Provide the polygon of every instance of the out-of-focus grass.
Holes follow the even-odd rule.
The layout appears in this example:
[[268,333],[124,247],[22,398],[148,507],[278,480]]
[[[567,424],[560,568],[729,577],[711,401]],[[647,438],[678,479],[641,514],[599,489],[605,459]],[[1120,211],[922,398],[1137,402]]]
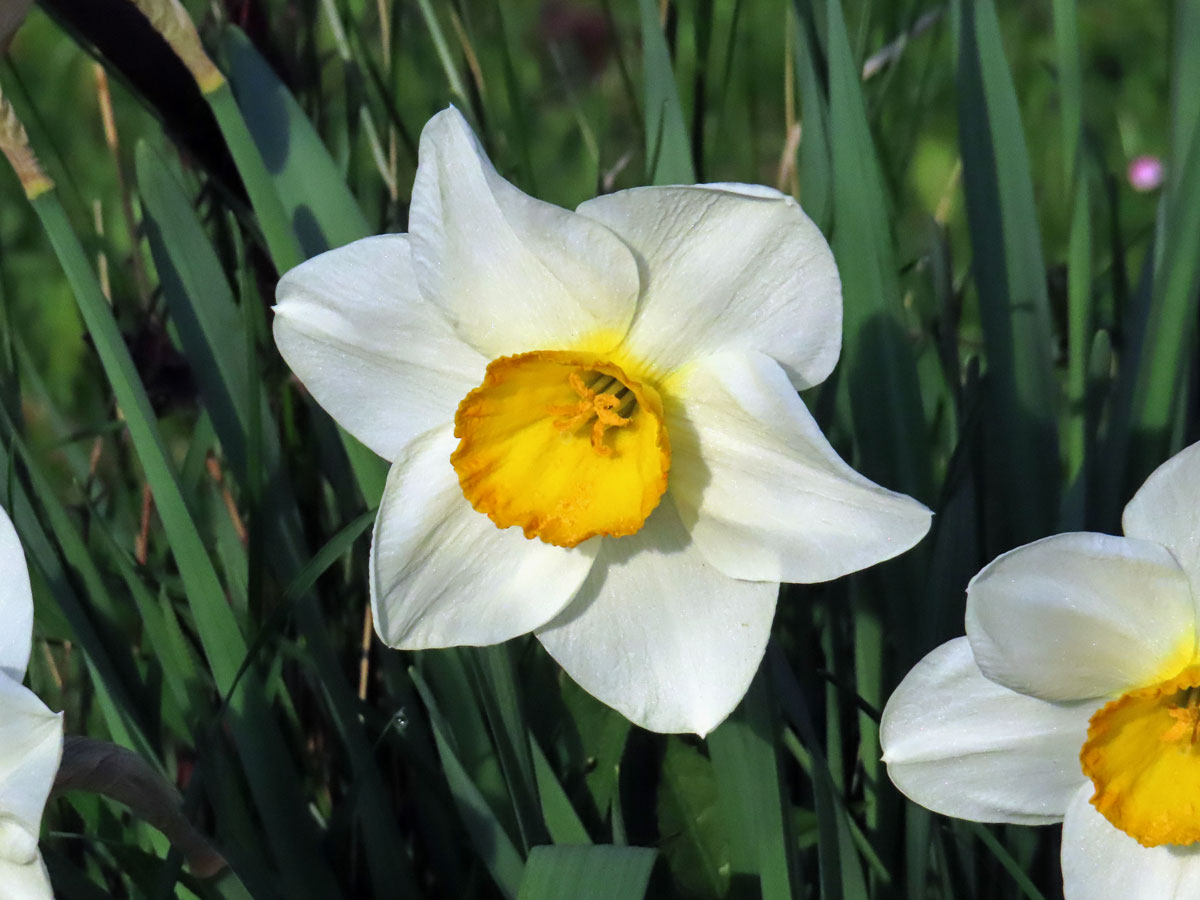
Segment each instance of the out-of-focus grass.
[[[879,765],[875,720],[887,693],[920,654],[961,629],[962,589],[977,567],[1013,543],[1066,527],[1115,527],[1114,514],[1144,469],[1197,432],[1194,351],[1170,340],[1195,331],[1194,253],[1168,227],[1189,218],[1197,173],[1182,168],[1197,109],[1184,60],[1197,51],[1194,16],[1171,20],[1156,4],[1015,4],[846,1],[233,0],[187,4],[233,88],[216,118],[163,50],[112,31],[124,0],[44,0],[18,35],[0,76],[58,189],[33,212],[6,168],[0,172],[4,499],[26,544],[36,583],[38,638],[30,682],[78,731],[129,745],[185,789],[188,809],[227,853],[232,871],[207,885],[190,878],[155,833],[109,802],[77,795],[52,803],[44,848],[61,897],[428,897],[1005,898],[1059,895],[1056,849],[1048,833],[955,825],[902,802]],[[366,529],[383,466],[340,432],[289,378],[269,339],[269,306],[278,267],[365,233],[404,229],[420,125],[451,101],[471,119],[499,169],[521,187],[568,208],[597,193],[658,180],[755,181],[794,191],[831,237],[846,280],[846,349],[834,380],[805,398],[844,454],[875,479],[918,495],[938,511],[932,536],[908,558],[832,585],[784,589],[769,657],[743,706],[708,741],[646,734],[566,681],[535,642],[404,655],[364,641]],[[1171,175],[1168,194],[1132,192],[1124,166],[1142,153],[1163,155]],[[119,151],[107,142],[91,50],[107,73]],[[1179,374],[1136,352],[1143,332],[1181,359]],[[129,65],[133,54],[161,62],[148,75]]]

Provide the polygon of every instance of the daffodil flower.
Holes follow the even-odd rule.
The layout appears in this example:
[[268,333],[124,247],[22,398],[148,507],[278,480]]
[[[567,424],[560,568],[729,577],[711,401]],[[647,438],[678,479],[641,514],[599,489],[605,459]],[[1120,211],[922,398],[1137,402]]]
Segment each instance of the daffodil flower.
[[1122,537],[1091,533],[1061,534],[1004,553],[975,576],[968,588],[965,635],[932,651],[906,677],[884,708],[881,735],[889,776],[904,794],[934,811],[975,821],[1027,824],[1063,823],[1061,859],[1066,900],[1192,900],[1200,895],[1200,663],[1197,617],[1200,606],[1200,445],[1196,443],[1155,470],[1124,510]]
[[31,691],[21,685],[31,650],[33,604],[26,563],[14,529],[8,517],[0,509],[0,570],[4,573],[0,588],[0,898],[19,900],[49,900],[52,896],[49,880],[38,850],[42,814],[59,765],[63,744],[61,715],[52,713]]
[[826,379],[840,352],[841,286],[828,245],[794,200],[768,188],[733,184],[632,189],[590,200],[573,212],[530,198],[498,175],[460,113],[450,108],[429,121],[421,138],[408,233],[365,239],[314,258],[288,273],[278,285],[274,335],[284,357],[314,397],[345,428],[392,464],[374,531],[369,585],[377,629],[386,644],[409,649],[496,643],[532,631],[579,685],[647,729],[706,733],[727,715],[744,694],[765,650],[780,581],[813,582],[835,578],[905,552],[928,531],[930,511],[859,476],[835,454],[795,391]]

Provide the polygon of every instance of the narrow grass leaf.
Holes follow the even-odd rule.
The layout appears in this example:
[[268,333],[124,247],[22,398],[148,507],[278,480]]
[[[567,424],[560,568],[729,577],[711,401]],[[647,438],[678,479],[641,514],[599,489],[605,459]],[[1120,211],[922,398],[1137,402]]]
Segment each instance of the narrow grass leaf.
[[172,605],[152,595],[135,570],[132,561],[120,546],[102,519],[98,516],[94,519],[96,528],[108,545],[110,558],[120,574],[127,590],[136,605],[148,642],[155,650],[155,661],[161,666],[163,680],[179,709],[190,722],[209,718],[212,710],[206,698],[206,684],[193,648],[184,635]]
[[237,100],[272,183],[303,252],[308,257],[366,236],[373,232],[357,201],[346,185],[343,174],[332,159],[312,125],[292,95],[244,34],[231,25],[222,35],[222,46],[230,61],[230,77]]
[[858,68],[851,54],[840,0],[828,0],[829,105],[834,215],[833,248],[842,278],[844,305],[844,346],[842,388],[848,394],[862,472],[886,485],[920,497],[928,495],[931,478],[919,389],[912,349],[908,344],[902,318],[901,297],[882,175],[868,124]]
[[551,839],[556,844],[584,845],[593,842],[557,777],[551,764],[531,732],[529,738],[535,776],[545,825]]
[[[1196,250],[1195,236],[1200,232],[1200,101],[1196,84],[1185,81],[1197,71],[1193,56],[1200,53],[1200,13],[1179,9],[1176,18],[1178,27],[1173,75],[1174,97],[1173,143],[1183,155],[1174,161],[1160,209],[1156,235],[1153,280],[1144,327],[1133,326],[1133,335],[1145,334],[1128,358],[1135,375],[1128,426],[1119,433],[1121,409],[1117,410],[1113,431],[1119,440],[1127,434],[1132,443],[1124,478],[1117,481],[1122,485],[1121,497],[1126,499],[1151,470],[1180,448],[1179,429],[1172,428],[1180,407],[1188,367],[1188,353],[1195,350],[1197,307],[1200,296],[1200,254]],[[1190,134],[1190,146],[1179,146]]]
[[[269,221],[273,231],[287,230],[288,240],[278,237],[268,241],[277,270],[282,273],[308,257],[373,233],[339,170],[297,102],[246,37],[232,25],[223,33],[223,46],[231,61],[231,81],[237,100],[231,92],[218,116],[228,140],[233,133],[240,144],[231,148],[265,232]],[[377,505],[386,477],[386,465],[340,427],[339,433],[367,507]]]
[[243,336],[242,321],[225,273],[196,215],[194,199],[186,195],[157,152],[145,142],[139,142],[135,154],[137,184],[145,209],[145,229],[168,308],[224,451],[240,478],[246,474],[250,387],[245,353],[239,351],[239,337]]
[[1012,878],[1026,900],[1045,900],[1044,896],[1033,883],[1023,867],[1003,845],[986,825],[965,821],[963,826],[976,837],[1000,863]]
[[434,699],[442,699],[440,707],[443,725],[443,736],[467,773],[513,841],[520,839],[521,832],[504,772],[486,717],[479,702],[467,648],[449,648],[418,654],[416,664]]
[[805,211],[824,233],[829,234],[832,218],[832,169],[826,89],[820,73],[824,71],[824,62],[819,57],[819,46],[816,36],[797,8],[798,1],[792,4],[793,27],[801,35],[792,42],[795,65],[800,85],[801,137],[798,156],[800,193],[799,199]]
[[[1092,250],[1092,223],[1089,182],[1083,156],[1083,94],[1077,0],[1054,0],[1054,24],[1057,70],[1062,122],[1062,143],[1065,183],[1072,193],[1070,230],[1068,242],[1068,343],[1066,400],[1067,404],[1063,446],[1068,482],[1083,474],[1090,431],[1087,410],[1088,374],[1093,327],[1091,254]],[[1083,528],[1082,515],[1071,527]]]
[[225,83],[212,93],[205,95],[217,121],[246,188],[267,250],[278,272],[284,272],[298,264],[304,258],[287,213],[282,204],[245,121],[229,84]]
[[561,685],[563,702],[594,764],[586,776],[587,786],[598,814],[602,819],[612,807],[616,816],[619,812],[614,801],[616,797],[620,764],[631,729],[629,720],[594,698],[570,679],[564,679]]
[[713,763],[696,749],[676,738],[668,740],[662,763],[656,806],[661,837],[661,851],[676,883],[685,896],[705,899],[726,897],[730,889],[732,836],[724,820],[718,798],[718,787]]
[[567,896],[575,900],[641,900],[645,895],[657,854],[652,848],[601,846],[539,846],[534,848],[527,862],[517,900],[561,900]]
[[659,21],[659,5],[653,0],[638,0],[642,34],[647,178],[652,185],[695,183],[696,177],[690,147],[690,140],[682,110],[668,46]]
[[430,0],[417,0],[418,8],[433,41],[436,53],[445,75],[451,92],[465,111],[470,108],[470,100],[460,71],[453,57],[443,29]]
[[311,590],[319,577],[325,573],[336,561],[345,555],[374,522],[376,510],[366,511],[342,527],[305,565],[295,576],[284,592],[285,603],[303,596]]
[[446,723],[432,694],[419,673],[413,668],[410,673],[428,712],[444,774],[463,823],[479,854],[501,892],[508,900],[514,900],[518,897],[525,864],[520,854],[484,797],[472,780],[447,739]]
[[1053,343],[1043,261],[1029,162],[1014,84],[1002,45],[993,0],[960,0],[958,79],[959,135],[974,274],[987,353],[987,384],[992,410],[986,421],[994,424],[987,445],[987,468],[994,502],[992,550],[1000,551],[1052,532],[1058,510],[1059,464],[1055,420],[1058,391],[1052,368]]
[[1185,171],[1183,164],[1187,160],[1200,126],[1200,23],[1200,6],[1194,3],[1178,3],[1174,7],[1171,92],[1171,158],[1168,162],[1169,177],[1174,180],[1181,178]]
[[802,691],[781,650],[772,643],[768,648],[767,658],[772,684],[785,716],[795,729],[812,761],[813,795],[818,827],[818,858],[822,900],[865,900],[869,896],[866,879],[853,844],[844,806],[824,756]]
[[511,655],[510,644],[506,644],[467,649],[475,676],[476,691],[490,727],[497,756],[501,765],[514,815],[526,850],[549,839],[542,816],[528,735]]
[[763,900],[789,900],[793,895],[788,849],[794,845],[777,752],[777,723],[766,682],[770,675],[760,670],[735,712],[707,738],[707,742],[716,775],[723,821],[729,831],[733,874],[758,878]]

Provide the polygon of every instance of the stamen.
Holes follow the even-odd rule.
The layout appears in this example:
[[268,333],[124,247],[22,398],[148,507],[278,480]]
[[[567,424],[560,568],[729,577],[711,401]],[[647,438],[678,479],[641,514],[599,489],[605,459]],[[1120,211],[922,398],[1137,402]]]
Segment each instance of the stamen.
[[602,393],[608,390],[618,380],[613,376],[605,375],[601,374],[600,376],[593,380],[589,387],[596,394]]
[[620,404],[617,408],[617,412],[622,415],[627,415],[631,414],[637,403],[636,396],[631,392],[622,392],[615,395],[620,399]]
[[597,417],[597,421],[593,426],[591,441],[593,449],[602,456],[611,456],[611,448],[603,443],[603,435],[606,427],[617,427],[629,424],[630,418],[624,417],[613,411],[620,401],[616,396],[609,394],[602,394],[594,399],[594,406]]
[[1182,692],[1183,701],[1180,705],[1167,709],[1168,715],[1174,720],[1172,725],[1161,735],[1160,740],[1164,742],[1177,742],[1187,736],[1190,743],[1194,745],[1200,742],[1200,687],[1191,687]]
[[[613,376],[601,374],[589,383],[585,382],[579,369],[568,376],[568,382],[581,399],[575,405],[551,405],[546,408],[548,414],[561,417],[554,421],[554,427],[560,431],[572,430],[586,423],[595,417],[597,421],[592,425],[591,442],[594,451],[601,456],[610,456],[612,451],[602,440],[607,428],[627,425],[631,422],[630,415],[636,405],[636,397],[629,387]],[[619,388],[612,392],[607,391],[615,384]]]

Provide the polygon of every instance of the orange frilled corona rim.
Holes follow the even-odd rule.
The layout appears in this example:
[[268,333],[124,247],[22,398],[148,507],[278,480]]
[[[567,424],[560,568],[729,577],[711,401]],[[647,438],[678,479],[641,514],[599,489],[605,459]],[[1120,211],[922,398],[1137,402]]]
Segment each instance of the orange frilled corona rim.
[[488,366],[482,384],[467,394],[455,414],[455,434],[460,444],[451,456],[465,498],[501,528],[519,525],[527,537],[570,548],[595,535],[622,536],[636,533],[659,502],[667,486],[671,454],[660,395],[652,385],[632,379],[615,363],[594,354],[568,351],[537,351],[495,359]]
[[1200,840],[1200,665],[1191,665],[1174,677],[1153,686],[1131,691],[1104,706],[1092,716],[1080,758],[1083,771],[1096,788],[1090,803],[1111,823],[1146,847],[1193,844]]

